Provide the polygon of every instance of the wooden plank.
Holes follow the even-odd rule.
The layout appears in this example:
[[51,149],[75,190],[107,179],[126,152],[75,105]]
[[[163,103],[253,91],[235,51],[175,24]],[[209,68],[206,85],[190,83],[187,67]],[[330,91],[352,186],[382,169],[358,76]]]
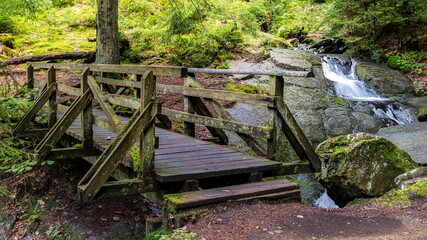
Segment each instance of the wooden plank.
[[81,94],[81,90],[79,88],[75,88],[73,87],[67,86],[63,84],[58,83],[58,90],[63,92],[69,95],[76,96],[80,96]]
[[275,107],[276,98],[272,96],[253,94],[234,92],[220,90],[204,89],[187,87],[183,87],[183,94],[187,96],[206,98],[215,99],[219,99],[228,101],[245,103],[269,107]]
[[258,137],[271,138],[271,128],[267,127],[263,127],[246,124],[229,121],[216,118],[195,115],[178,111],[172,109],[162,108],[162,114],[175,118],[181,119],[186,121],[211,127],[223,129],[236,132],[247,134],[253,136]]
[[123,106],[134,109],[138,109],[140,106],[140,100],[133,97],[116,95],[114,94],[105,94],[106,99],[111,103],[114,104],[118,105]]
[[140,83],[133,81],[129,81],[114,79],[103,77],[95,76],[95,81],[99,83],[108,84],[118,86],[127,87],[140,88]]
[[245,166],[239,165],[231,167],[227,165],[220,167],[215,168],[205,167],[197,167],[178,172],[172,171],[157,172],[156,179],[161,182],[171,182],[182,181],[192,179],[200,179],[216,177],[223,176],[234,175],[246,173],[263,171],[274,170],[280,167],[280,163],[274,162],[270,164],[264,163],[259,163],[249,164]]
[[[174,154],[164,155],[157,155],[158,150],[157,152],[156,150],[156,154],[155,158],[157,162],[158,161],[165,159],[178,159],[186,157],[190,159],[192,158],[190,157],[200,157],[202,158],[204,156],[201,156],[200,152],[190,152],[182,153],[178,155],[177,154],[173,155]],[[236,151],[234,151],[229,149],[217,150],[218,149],[213,150],[209,149],[211,150],[204,150],[203,155],[208,155],[224,153],[232,153]]]
[[83,110],[90,101],[91,100],[90,95],[90,89],[83,95],[78,97],[72,104],[69,109],[51,129],[49,132],[35,148],[35,152],[38,154],[37,159],[40,161],[44,160],[47,155],[50,151],[55,145],[77,117]]
[[163,92],[169,92],[174,93],[183,94],[183,88],[182,86],[170,85],[160,84],[156,84],[156,91]]
[[[191,167],[186,166],[186,164],[180,166],[176,166],[171,168],[166,166],[160,166],[156,169],[159,170],[160,174],[171,174],[175,175],[178,174],[183,174],[183,175],[187,174],[200,173],[207,173],[216,171],[236,169],[242,169],[258,167],[269,166],[274,166],[274,169],[280,169],[280,165],[276,162],[270,162],[247,158],[245,160],[242,156],[242,159],[234,159],[233,161],[215,162],[214,161],[209,163],[192,165]],[[248,172],[254,172],[252,170]]]
[[71,148],[64,148],[62,149],[52,149],[46,158],[46,159],[51,160],[72,159],[87,157],[92,156],[99,156],[101,153],[99,151],[92,149]]
[[40,97],[37,98],[35,102],[32,106],[24,115],[15,126],[13,130],[13,135],[16,136],[24,132],[28,125],[40,110],[46,102],[50,99],[51,95],[54,95],[57,88],[57,87],[56,83],[49,85],[49,87],[44,91],[43,92]]
[[313,72],[309,71],[304,71],[284,70],[264,71],[260,72],[254,71],[243,71],[227,69],[218,69],[198,68],[189,68],[188,71],[190,73],[198,73],[219,74],[231,74],[258,75],[263,75],[278,76],[299,77],[314,77],[314,76]]
[[171,204],[177,209],[192,207],[220,202],[222,201],[236,199],[254,196],[263,195],[274,193],[294,190],[300,187],[299,185],[285,180],[274,180],[276,181],[261,182],[246,184],[237,185],[212,189],[198,191],[192,192],[188,192],[172,194],[168,194],[164,196],[168,204]]
[[[48,127],[51,128],[54,126],[57,121],[57,111],[56,94],[51,94],[48,101],[48,118],[47,116]],[[56,84],[56,73],[54,67],[50,67],[48,70],[47,75],[47,82],[48,86],[53,85],[51,84]]]
[[151,103],[142,111],[138,110],[126,125],[122,132],[115,138],[113,142],[103,153],[97,160],[97,161],[79,183],[79,190],[81,194],[82,201],[86,202],[92,200],[110,176],[111,174],[120,162],[126,155],[131,146],[132,146],[141,133],[153,120],[158,111],[159,105]]
[[215,156],[205,159],[198,159],[197,161],[189,162],[177,161],[173,162],[167,161],[156,162],[156,170],[161,172],[172,168],[177,171],[183,168],[204,167],[210,167],[222,165],[226,165],[239,164],[244,165],[250,163],[259,163],[260,161],[259,159],[255,159],[248,156],[231,156],[233,157],[228,156],[222,156],[223,158],[227,158],[222,160]]
[[[157,153],[156,152],[156,156],[160,156],[162,155],[178,153],[191,152],[203,150],[210,149],[213,147],[209,145],[197,145],[195,146],[189,146],[180,148],[164,149],[163,149]],[[202,154],[204,153],[199,153]]]
[[282,130],[288,139],[291,145],[294,149],[297,154],[302,161],[309,160],[312,165],[316,171],[320,172],[321,168],[321,162],[318,156],[314,150],[312,146],[301,129],[288,108],[282,100],[278,104],[277,108],[279,115],[281,118],[283,123]]
[[70,64],[48,63],[39,63],[29,62],[34,67],[47,69],[51,67],[55,67],[56,69],[71,70],[83,70],[89,67],[93,71],[97,72],[114,73],[135,74],[139,74],[143,75],[147,71],[153,71],[154,76],[167,76],[172,77],[183,78],[187,76],[188,72],[187,68],[177,67],[151,66],[129,65],[124,65],[102,64]]
[[110,182],[106,182],[102,187],[100,191],[97,196],[97,199],[117,197],[121,197],[134,195],[139,194],[156,191],[161,190],[152,185],[145,185],[142,180],[136,179],[129,179],[125,180],[115,181]]

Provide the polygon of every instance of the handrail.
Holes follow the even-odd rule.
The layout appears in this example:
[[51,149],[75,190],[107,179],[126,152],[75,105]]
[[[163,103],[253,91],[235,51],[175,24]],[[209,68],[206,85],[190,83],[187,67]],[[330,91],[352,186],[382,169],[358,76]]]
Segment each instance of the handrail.
[[219,74],[227,74],[231,75],[232,74],[253,75],[264,75],[273,76],[294,77],[314,77],[314,73],[310,71],[298,71],[286,70],[266,71],[262,72],[254,71],[242,71],[238,70],[222,69],[217,69],[197,68],[188,68],[188,72],[191,73],[198,73]]

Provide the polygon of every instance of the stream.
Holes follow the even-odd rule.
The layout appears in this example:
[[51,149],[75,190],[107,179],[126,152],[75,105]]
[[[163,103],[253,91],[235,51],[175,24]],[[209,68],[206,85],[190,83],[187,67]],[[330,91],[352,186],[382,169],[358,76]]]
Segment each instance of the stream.
[[387,126],[408,124],[413,122],[413,121],[409,112],[401,103],[391,101],[391,99],[380,96],[376,91],[371,88],[364,82],[359,80],[354,69],[357,63],[353,58],[350,63],[345,65],[335,57],[327,56],[322,57],[322,66],[323,72],[326,78],[334,83],[334,87],[337,95],[351,101],[353,106],[355,106],[361,102],[367,103],[369,108],[373,111],[375,117],[383,120]]

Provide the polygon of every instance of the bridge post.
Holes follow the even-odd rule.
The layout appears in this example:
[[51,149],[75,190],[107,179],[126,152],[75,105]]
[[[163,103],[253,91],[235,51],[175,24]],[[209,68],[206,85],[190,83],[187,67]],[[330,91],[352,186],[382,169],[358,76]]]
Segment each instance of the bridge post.
[[[32,65],[29,65],[26,70],[26,81],[28,89],[34,90],[34,69]],[[31,95],[30,100],[34,100],[34,95]],[[44,89],[39,90],[41,91]]]
[[[184,133],[189,136],[194,137],[195,137],[195,124],[190,122],[185,122],[184,120]],[[195,114],[195,109],[191,101],[190,102],[190,98],[184,95],[184,112],[190,113],[191,114]],[[193,73],[189,73],[187,78],[184,81],[184,86],[186,87],[190,87],[190,85],[194,80],[195,82],[195,74]]]
[[[281,128],[282,125],[281,120],[277,113],[276,107],[269,107],[268,110],[270,117],[270,125],[273,129],[271,138],[267,140],[267,157],[271,159],[277,158],[277,151],[280,147],[282,136],[281,138],[282,133]],[[284,87],[284,80],[282,76],[270,76],[269,93],[273,96],[277,97],[276,101],[283,101]],[[278,158],[274,160],[279,160]]]
[[[140,166],[142,170],[142,176],[144,184],[149,184],[153,183],[155,179],[154,166],[155,137],[155,122],[154,117],[152,121],[149,125],[141,134],[140,139]],[[155,100],[156,86],[156,81],[152,71],[148,71],[142,76],[141,87],[141,111],[150,103]]]
[[[81,119],[82,133],[83,140],[82,141],[82,149],[90,151],[93,147],[93,126],[92,105],[92,96],[89,98],[91,99],[89,104],[85,107],[82,113]],[[88,80],[88,76],[90,72],[89,68],[86,68],[83,73],[81,77],[81,95],[85,95],[83,94],[89,89]]]
[[[48,104],[48,128],[52,128],[55,124],[57,121],[57,111],[56,94],[54,93],[49,97]],[[56,83],[56,73],[54,68],[53,66],[49,68],[47,72],[47,85],[48,87]]]

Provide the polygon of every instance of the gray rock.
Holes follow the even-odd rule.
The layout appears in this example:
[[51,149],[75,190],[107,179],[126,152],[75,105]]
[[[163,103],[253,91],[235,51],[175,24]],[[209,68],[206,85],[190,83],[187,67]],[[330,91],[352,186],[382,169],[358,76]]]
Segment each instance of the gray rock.
[[322,39],[312,46],[312,48],[313,48],[317,49],[322,47],[333,46],[334,44],[334,43],[333,39]]
[[329,108],[325,110],[325,115],[324,124],[326,132],[326,133],[329,138],[338,136],[348,134],[353,132],[351,121],[352,123],[352,121],[350,113],[351,113],[351,109],[345,108]]
[[396,70],[394,70],[383,64],[376,63],[370,62],[362,61],[356,64],[356,72],[358,76],[377,91],[381,93],[388,94],[408,94],[413,96],[414,90],[411,82],[408,77]]
[[292,112],[294,113],[300,110],[309,110],[326,109],[328,106],[328,99],[324,97],[325,93],[323,90],[315,89],[311,89],[295,86],[285,87],[284,94],[284,100]]
[[303,51],[297,51],[289,49],[272,49],[270,52],[271,59],[277,67],[294,70],[305,71],[311,71],[313,65],[321,65],[320,58],[311,52]]
[[376,133],[381,127],[385,127],[385,123],[379,119],[378,119],[374,117],[370,114],[363,112],[351,112],[353,133],[354,132],[361,132]]
[[407,151],[411,156],[414,161],[420,164],[427,165],[427,122],[419,122],[403,125],[393,126],[385,128],[381,128],[376,135],[383,137],[391,141],[399,147]]
[[302,110],[294,114],[294,117],[298,124],[301,128],[303,132],[310,141],[311,143],[316,145],[321,142],[325,140],[327,138],[323,122],[321,113],[317,111],[309,110]]
[[345,206],[346,203],[356,198],[365,197],[379,197],[395,187],[394,178],[403,173],[418,167],[406,151],[396,146],[391,142],[386,139],[367,133],[357,133],[355,134],[345,135],[330,139],[323,142],[317,147],[316,151],[320,158],[322,163],[322,168],[318,178],[326,187],[332,199],[340,206]]

